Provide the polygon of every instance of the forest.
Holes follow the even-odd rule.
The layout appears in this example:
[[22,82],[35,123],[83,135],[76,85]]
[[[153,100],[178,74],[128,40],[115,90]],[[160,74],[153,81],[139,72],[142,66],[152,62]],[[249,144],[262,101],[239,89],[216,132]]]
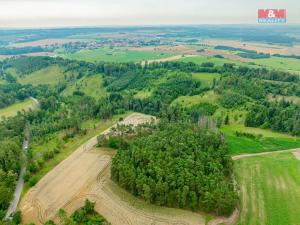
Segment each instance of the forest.
[[[224,136],[217,128],[230,122],[229,113],[225,113],[217,118],[213,115],[221,108],[230,111],[246,111],[244,126],[265,128],[300,136],[300,113],[299,106],[293,102],[284,100],[272,102],[268,101],[270,96],[291,96],[300,97],[300,85],[299,76],[290,72],[240,66],[226,63],[220,66],[210,63],[195,64],[174,61],[141,65],[134,63],[112,63],[102,62],[92,63],[47,57],[20,57],[2,60],[0,76],[5,82],[0,83],[0,109],[32,96],[39,100],[39,110],[20,113],[16,117],[7,118],[0,122],[0,144],[6,147],[0,148],[0,219],[4,217],[16,183],[22,159],[21,147],[26,130],[30,130],[32,143],[45,142],[53,137],[59,139],[55,146],[36,157],[30,149],[27,154],[28,164],[25,179],[31,187],[38,181],[36,173],[43,169],[45,162],[52,160],[62,149],[69,139],[85,134],[86,130],[82,125],[85,121],[92,120],[108,119],[117,114],[133,111],[154,115],[169,122],[160,125],[149,134],[135,139],[118,152],[113,162],[112,174],[115,181],[127,190],[151,203],[194,210],[201,210],[221,215],[230,215],[237,203],[237,197],[232,181],[232,164]],[[52,65],[58,65],[66,76],[55,85],[25,85],[18,82],[19,77],[30,76],[33,72],[46,68]],[[79,90],[67,95],[63,94],[65,89],[79,80],[96,74],[103,82],[103,88],[107,92],[98,98],[92,97]],[[204,95],[212,91],[217,97],[216,101],[200,102],[188,107],[173,102],[181,96],[191,97]],[[211,85],[204,85],[204,81],[193,78],[195,73],[219,74],[221,78],[212,80]],[[199,129],[200,121],[210,121],[215,126]],[[136,97],[141,93],[149,93],[143,97]],[[167,158],[167,163],[161,163]]]
[[171,207],[184,208],[189,208],[196,211],[199,210],[216,213],[218,215],[230,215],[236,206],[237,198],[232,179],[232,162],[228,154],[228,149],[225,144],[221,134],[210,131],[186,122],[172,122],[168,121],[159,123],[157,128],[153,130],[151,134],[136,138],[129,145],[128,149],[121,148],[113,160],[111,172],[112,172],[112,179],[116,181],[119,185],[137,196],[141,197],[150,203]]

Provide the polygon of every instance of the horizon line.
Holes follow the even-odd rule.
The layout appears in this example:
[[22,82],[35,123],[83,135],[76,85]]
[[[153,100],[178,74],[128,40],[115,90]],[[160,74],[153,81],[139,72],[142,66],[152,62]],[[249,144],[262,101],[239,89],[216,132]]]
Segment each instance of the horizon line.
[[134,25],[134,24],[104,25],[86,25],[58,26],[60,25],[54,26],[16,26],[4,27],[0,27],[0,30],[28,30],[49,29],[67,29],[86,28],[105,28],[134,27],[138,28],[149,27],[180,27],[211,26],[256,26],[260,27],[271,26],[300,26],[300,23],[269,23],[271,24],[265,23],[213,23],[206,23],[200,24],[201,23],[197,24],[138,24]]

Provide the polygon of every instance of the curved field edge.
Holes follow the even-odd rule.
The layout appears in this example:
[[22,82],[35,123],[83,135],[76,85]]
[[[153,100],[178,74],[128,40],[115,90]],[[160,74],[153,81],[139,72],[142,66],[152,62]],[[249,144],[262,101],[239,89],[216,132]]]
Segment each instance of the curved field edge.
[[179,209],[165,207],[159,206],[152,204],[147,203],[141,199],[139,199],[120,187],[114,182],[110,179],[107,183],[107,187],[117,198],[138,210],[144,211],[153,214],[158,214],[156,215],[175,217],[181,217],[184,219],[191,219],[188,217],[195,217],[195,216],[199,217],[199,223],[205,221],[205,224],[209,221],[215,218],[211,215],[200,212],[195,213],[195,212]]

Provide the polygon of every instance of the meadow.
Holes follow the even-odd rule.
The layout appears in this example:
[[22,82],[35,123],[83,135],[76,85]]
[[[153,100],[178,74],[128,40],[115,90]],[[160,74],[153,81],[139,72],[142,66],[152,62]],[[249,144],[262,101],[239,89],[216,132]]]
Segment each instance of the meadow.
[[148,90],[140,90],[142,91],[138,91],[134,96],[135,98],[140,99],[145,99],[151,97],[152,93],[152,91]]
[[264,67],[281,70],[286,70],[292,72],[299,72],[300,70],[300,60],[298,59],[291,58],[273,57],[269,57],[271,58],[259,59],[252,60],[258,65],[260,65]]
[[[255,153],[273,151],[289,149],[300,147],[300,139],[286,134],[279,133],[264,129],[248,127],[244,127],[243,125],[238,125],[230,125],[224,126],[220,129],[224,134],[230,150],[230,154],[237,155],[247,153]],[[238,136],[234,133],[238,131],[251,134],[253,134],[257,137],[255,139],[244,136]]]
[[115,48],[103,47],[98,49],[92,50],[82,50],[75,53],[69,53],[61,54],[62,57],[75,60],[79,60],[91,62],[103,61],[110,62],[139,62],[143,61],[161,59],[170,57],[176,55],[172,53],[160,52],[149,52],[137,51],[129,50],[125,48]]
[[299,205],[300,199],[300,178],[299,174],[300,168],[300,163],[290,151],[286,153],[274,153],[270,155],[245,158],[235,161],[234,165],[237,181],[240,186],[240,205],[241,209],[239,221],[238,225],[294,225],[299,224],[300,218],[300,209]]
[[211,87],[213,83],[213,80],[218,80],[221,76],[220,74],[216,73],[195,73],[193,74],[192,75],[193,79],[198,80],[199,80],[204,87],[212,88]]
[[78,91],[82,92],[86,95],[94,98],[97,99],[106,95],[106,91],[104,87],[103,86],[103,80],[101,76],[102,75],[96,74],[95,75],[87,76],[85,76],[79,80],[72,84],[68,85],[66,89],[64,90],[62,94],[65,96],[72,95],[74,91]]
[[44,69],[39,70],[28,75],[22,76],[18,78],[18,81],[22,84],[31,84],[36,85],[43,84],[54,85],[59,83],[59,81],[64,80],[64,74],[60,67],[57,65],[52,65],[54,66],[50,66]]
[[16,116],[19,111],[25,111],[32,110],[37,108],[37,104],[31,99],[27,99],[21,102],[16,103],[12,105],[2,109],[0,109],[0,122],[4,117],[6,118]]
[[176,99],[172,102],[172,105],[181,105],[187,108],[200,103],[205,103],[218,104],[219,96],[212,90],[213,91],[209,91],[202,94],[191,96],[181,96]]
[[[207,56],[202,56],[198,55],[200,56],[190,57],[184,57],[178,60],[178,61],[185,62],[192,62],[197,64],[201,64],[205,62],[209,62],[213,63],[218,66],[222,66],[225,63],[233,63],[240,66],[260,67],[264,67],[270,69],[288,71],[294,73],[299,73],[300,71],[300,60],[298,59],[291,58],[275,57],[273,56],[269,58],[255,59],[248,59],[249,62],[244,62],[230,59],[226,58],[219,58]],[[230,53],[229,50],[228,53]]]

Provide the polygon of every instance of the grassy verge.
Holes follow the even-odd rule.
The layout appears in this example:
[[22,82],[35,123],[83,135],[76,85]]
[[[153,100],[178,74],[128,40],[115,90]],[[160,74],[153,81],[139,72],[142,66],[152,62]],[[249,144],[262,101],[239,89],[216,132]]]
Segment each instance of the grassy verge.
[[300,210],[299,206],[300,198],[300,178],[299,174],[300,168],[300,162],[290,153],[275,153],[271,155],[246,158],[236,161],[235,162],[235,170],[240,188],[241,210],[239,222],[240,225],[262,225],[266,224],[287,225],[298,224],[300,220]]

